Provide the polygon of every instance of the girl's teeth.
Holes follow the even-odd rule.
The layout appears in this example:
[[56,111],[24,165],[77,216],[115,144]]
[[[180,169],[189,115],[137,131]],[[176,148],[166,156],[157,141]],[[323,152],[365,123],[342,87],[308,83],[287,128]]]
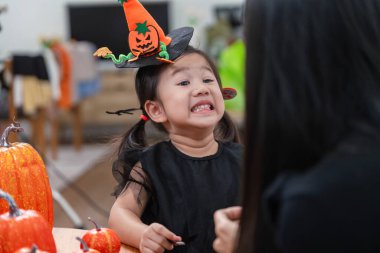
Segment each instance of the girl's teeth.
[[207,110],[205,109],[209,110],[210,109],[210,105],[199,105],[201,106],[196,106],[193,110],[193,112],[198,112],[203,110]]

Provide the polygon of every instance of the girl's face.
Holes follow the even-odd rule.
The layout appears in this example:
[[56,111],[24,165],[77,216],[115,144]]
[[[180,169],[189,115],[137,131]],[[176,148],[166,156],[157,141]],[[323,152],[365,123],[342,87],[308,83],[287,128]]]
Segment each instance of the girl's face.
[[216,78],[210,66],[204,57],[196,53],[192,53],[183,56],[163,70],[160,76],[157,89],[157,101],[154,101],[160,109],[155,112],[161,116],[157,118],[151,117],[154,121],[163,123],[169,133],[171,133],[196,128],[213,130],[224,114],[224,102],[221,90]]

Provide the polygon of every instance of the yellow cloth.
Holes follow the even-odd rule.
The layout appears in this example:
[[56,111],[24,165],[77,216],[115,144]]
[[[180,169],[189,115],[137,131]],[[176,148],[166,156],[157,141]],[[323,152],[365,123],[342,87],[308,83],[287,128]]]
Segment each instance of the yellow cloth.
[[40,80],[33,76],[22,76],[23,94],[23,112],[27,115],[31,115],[35,114],[38,108],[45,107],[49,106],[52,100],[52,90],[50,84],[46,81]]

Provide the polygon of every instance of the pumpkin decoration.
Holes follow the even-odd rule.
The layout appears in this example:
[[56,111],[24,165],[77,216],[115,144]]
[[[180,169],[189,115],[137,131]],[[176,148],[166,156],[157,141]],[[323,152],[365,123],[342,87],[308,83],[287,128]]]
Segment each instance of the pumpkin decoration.
[[173,60],[181,55],[187,47],[191,39],[193,32],[193,28],[187,27],[179,28],[167,35],[156,21],[138,0],[118,0],[118,2],[122,4],[129,31],[128,39],[130,51],[127,55],[123,54],[115,55],[106,47],[99,48],[94,54],[94,56],[110,59],[115,63],[118,68],[139,68],[145,66],[162,64],[163,63],[173,63]]
[[24,247],[16,251],[15,253],[50,253],[46,251],[42,251],[38,250],[38,248],[35,244],[31,247],[33,248],[25,247]]
[[[43,160],[32,146],[26,143],[14,143],[10,144],[8,141],[9,134],[13,132],[17,133],[23,131],[23,130],[19,123],[14,122],[3,131],[0,141],[0,189],[12,195],[12,196],[20,208],[27,210],[35,210],[47,220],[52,230],[54,217],[53,210],[53,202],[52,193],[48,177]],[[0,214],[7,212],[8,208],[6,201],[0,199]]]
[[80,246],[82,250],[75,251],[74,253],[80,253],[84,252],[95,253],[104,253],[102,252],[101,252],[95,249],[91,248],[89,248],[85,241],[78,237],[75,238],[80,241],[81,245]]
[[86,242],[89,247],[97,250],[103,253],[117,253],[119,252],[121,247],[121,243],[119,238],[117,234],[111,229],[107,228],[100,228],[96,222],[94,221],[89,217],[88,216],[89,221],[90,221],[94,224],[96,228],[89,231],[85,233],[82,237],[83,241]]
[[146,57],[150,53],[154,52],[159,49],[159,36],[157,31],[155,27],[150,25],[147,26],[147,21],[143,22],[145,23],[138,23],[136,24],[137,26],[135,30],[134,30],[129,33],[129,46],[132,53],[134,55],[138,57],[140,55],[146,55]]
[[34,244],[42,250],[47,251],[52,253],[56,253],[56,248],[51,228],[45,219],[34,210],[25,210],[19,209],[14,200],[9,194],[1,190],[0,191],[0,199],[4,199],[9,205],[9,212],[0,215],[0,253],[13,253],[17,250],[23,247],[29,247]]

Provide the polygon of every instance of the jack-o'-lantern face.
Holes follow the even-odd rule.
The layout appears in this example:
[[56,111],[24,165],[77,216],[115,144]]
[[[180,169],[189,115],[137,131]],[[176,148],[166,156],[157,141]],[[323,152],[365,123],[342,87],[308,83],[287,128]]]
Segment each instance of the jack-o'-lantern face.
[[152,26],[147,26],[147,21],[143,22],[145,23],[137,23],[137,28],[129,33],[129,46],[131,51],[133,55],[137,56],[141,55],[145,55],[152,52],[157,50],[159,45],[159,38],[157,30]]

